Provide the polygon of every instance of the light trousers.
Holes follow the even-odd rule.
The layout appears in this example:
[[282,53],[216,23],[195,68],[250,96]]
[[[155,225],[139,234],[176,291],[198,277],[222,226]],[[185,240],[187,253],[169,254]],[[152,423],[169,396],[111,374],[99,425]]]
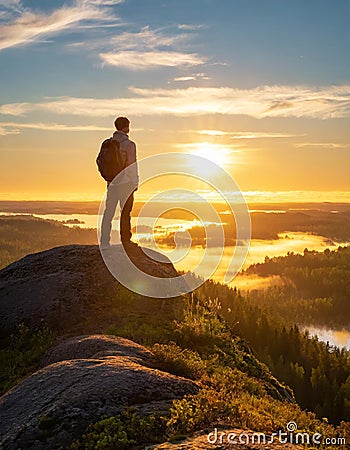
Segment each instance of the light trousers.
[[102,246],[110,245],[110,241],[112,226],[112,222],[119,202],[121,211],[120,218],[120,237],[122,242],[129,241],[132,235],[131,230],[131,218],[130,216],[134,200],[134,191],[132,191],[129,183],[118,185],[109,184],[107,190],[106,202],[101,225],[101,235],[100,242]]

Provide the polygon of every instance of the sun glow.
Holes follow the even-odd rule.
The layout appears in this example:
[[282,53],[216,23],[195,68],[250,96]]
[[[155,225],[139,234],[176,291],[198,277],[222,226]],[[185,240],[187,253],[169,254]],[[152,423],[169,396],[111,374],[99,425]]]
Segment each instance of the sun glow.
[[185,144],[181,145],[182,148],[187,150],[192,154],[205,158],[213,162],[219,166],[224,167],[232,163],[232,159],[233,155],[237,150],[232,149],[228,146],[221,144],[217,144],[206,142],[200,142],[202,143]]

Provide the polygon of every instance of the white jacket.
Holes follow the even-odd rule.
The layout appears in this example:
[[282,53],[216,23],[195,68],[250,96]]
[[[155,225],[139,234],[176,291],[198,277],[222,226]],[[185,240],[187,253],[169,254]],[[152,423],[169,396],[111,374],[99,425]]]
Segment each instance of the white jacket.
[[132,165],[132,167],[126,169],[121,178],[117,183],[112,183],[115,185],[119,185],[127,183],[131,183],[136,190],[138,188],[139,180],[137,164],[136,153],[136,145],[133,141],[129,140],[128,135],[122,131],[116,131],[113,135],[113,139],[117,140],[120,144],[120,149],[125,152],[126,158],[126,167]]

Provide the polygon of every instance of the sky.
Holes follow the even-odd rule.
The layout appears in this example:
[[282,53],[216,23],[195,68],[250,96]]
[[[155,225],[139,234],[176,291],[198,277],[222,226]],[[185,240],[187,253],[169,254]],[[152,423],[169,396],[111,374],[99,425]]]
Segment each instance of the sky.
[[[138,159],[169,151],[191,153],[209,158],[228,171],[248,198],[269,201],[285,200],[350,201],[350,60],[349,56],[350,34],[350,0],[92,0],[42,1],[0,0],[0,200],[18,199],[95,200],[100,198],[106,186],[97,171],[95,161],[101,142],[112,134],[115,116],[126,115],[131,119],[130,138],[136,142]],[[161,177],[140,190],[140,198],[168,186],[178,186],[179,180]],[[205,184],[196,183],[195,188],[205,189]]]

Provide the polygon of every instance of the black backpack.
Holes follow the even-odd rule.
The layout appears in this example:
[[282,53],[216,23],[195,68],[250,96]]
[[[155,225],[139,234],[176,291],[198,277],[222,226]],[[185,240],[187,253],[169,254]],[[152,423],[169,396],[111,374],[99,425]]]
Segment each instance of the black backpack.
[[101,148],[96,160],[97,165],[99,171],[101,175],[107,182],[111,182],[126,166],[126,154],[120,148],[120,144],[116,139],[110,138],[103,141]]

